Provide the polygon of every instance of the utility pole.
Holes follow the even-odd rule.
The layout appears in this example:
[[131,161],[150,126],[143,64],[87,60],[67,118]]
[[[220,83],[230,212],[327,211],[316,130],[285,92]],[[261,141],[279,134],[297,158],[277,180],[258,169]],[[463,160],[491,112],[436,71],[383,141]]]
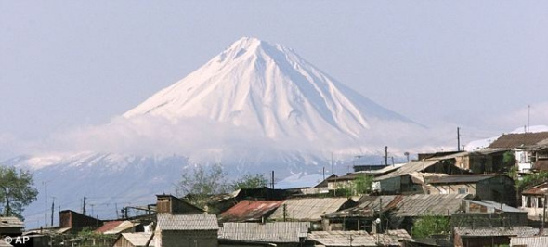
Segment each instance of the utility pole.
[[458,141],[457,147],[457,151],[461,151],[460,146],[460,127],[457,127],[457,143]]
[[86,215],[86,197],[84,197],[83,200],[83,215]]
[[52,198],[51,214],[51,227],[53,227],[54,223],[54,207],[55,197]]
[[384,163],[386,167],[388,164],[387,163],[388,155],[387,157],[388,154],[388,150],[387,152],[388,147],[386,146],[385,147]]
[[275,174],[274,176],[274,171],[272,171],[271,176],[271,188],[274,189],[274,178]]
[[530,105],[528,105],[528,109],[527,124],[526,133],[529,132],[530,124]]

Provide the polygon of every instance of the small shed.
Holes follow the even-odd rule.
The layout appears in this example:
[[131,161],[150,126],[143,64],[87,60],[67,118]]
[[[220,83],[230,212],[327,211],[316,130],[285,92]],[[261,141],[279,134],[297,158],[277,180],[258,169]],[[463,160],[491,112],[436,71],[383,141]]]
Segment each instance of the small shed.
[[218,246],[217,239],[218,225],[216,216],[212,214],[157,214],[157,226],[155,230],[155,246],[158,247],[166,246],[168,247],[172,246],[189,247],[199,246],[206,247],[214,247]]
[[24,225],[22,221],[17,217],[12,216],[8,216],[6,217],[0,217],[0,236],[14,236],[21,235]]

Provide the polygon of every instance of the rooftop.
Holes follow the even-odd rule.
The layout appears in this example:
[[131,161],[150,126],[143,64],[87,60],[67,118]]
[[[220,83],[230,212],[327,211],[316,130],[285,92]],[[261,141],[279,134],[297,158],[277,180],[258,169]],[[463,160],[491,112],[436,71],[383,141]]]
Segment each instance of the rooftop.
[[[122,237],[124,238],[134,246],[138,247],[143,246],[145,246],[148,240],[150,239],[151,233],[139,232],[135,233],[122,233]],[[154,241],[150,241],[150,246],[154,246]]]
[[211,214],[175,214],[177,215],[169,214],[158,214],[157,217],[158,223],[158,227],[164,230],[216,230],[219,228],[217,223],[217,219],[215,215]]
[[478,227],[474,228],[470,227],[455,227],[454,232],[462,237],[479,237],[502,236],[509,236],[526,237],[530,237],[535,235],[539,233],[539,229],[530,227]]
[[284,210],[283,205],[285,205],[285,218],[306,221],[317,221],[321,220],[321,215],[335,212],[341,210],[344,204],[350,200],[346,198],[306,198],[302,199],[296,199],[286,200],[268,219],[280,220],[284,218]]
[[11,216],[6,216],[8,217],[0,217],[0,227],[11,227],[9,228],[18,227],[23,228],[24,226],[24,224],[19,218]]
[[221,214],[220,219],[222,221],[238,222],[253,221],[260,221],[264,215],[265,216],[271,213],[275,210],[281,205],[283,201],[241,201],[235,205],[225,212]]
[[536,133],[532,133],[512,134],[507,134],[501,136],[488,146],[490,148],[501,148],[512,149],[517,148],[530,147],[546,143],[548,139],[548,132],[540,132]]
[[455,184],[462,183],[475,183],[485,179],[489,179],[498,175],[446,175],[448,176],[427,177],[426,182],[430,184],[452,184],[457,183]]
[[222,227],[219,229],[218,236],[219,239],[228,240],[250,241],[271,242],[275,242],[279,243],[286,242],[300,242],[300,238],[307,238],[308,228],[310,227],[310,223],[306,222],[275,222],[266,224],[252,223],[224,223]]

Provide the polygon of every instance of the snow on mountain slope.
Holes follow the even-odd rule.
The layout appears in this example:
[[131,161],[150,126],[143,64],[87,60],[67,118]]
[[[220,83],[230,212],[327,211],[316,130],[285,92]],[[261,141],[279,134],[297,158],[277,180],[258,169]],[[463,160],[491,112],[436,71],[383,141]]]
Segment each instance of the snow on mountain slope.
[[114,203],[135,205],[154,203],[154,193],[173,193],[174,185],[189,165],[221,163],[232,178],[245,173],[260,174],[274,170],[278,179],[294,175],[282,184],[301,179],[316,180],[321,172],[321,165],[327,163],[334,152],[340,160],[357,155],[381,155],[383,146],[393,142],[391,151],[396,152],[396,145],[401,144],[406,137],[417,135],[417,128],[423,128],[406,118],[377,104],[339,83],[300,57],[290,49],[255,39],[245,37],[180,81],[160,91],[133,109],[103,125],[86,127],[54,140],[55,145],[65,147],[62,154],[52,152],[16,158],[3,163],[33,170],[41,193],[38,199],[25,214],[31,221],[43,219],[44,202],[55,196],[63,209],[78,210],[81,198],[86,197],[95,204],[95,213],[101,217],[113,217]]
[[363,136],[373,123],[378,120],[410,122],[407,118],[386,109],[338,83],[300,57],[290,49],[253,38],[244,37],[233,44],[226,50],[180,81],[162,90],[135,108],[126,112],[123,117],[130,119],[139,116],[159,116],[169,119],[175,123],[189,117],[206,117],[217,122],[230,123],[254,131],[261,135],[274,139],[281,137],[302,137],[309,140],[317,139],[322,135],[331,138],[357,138]]

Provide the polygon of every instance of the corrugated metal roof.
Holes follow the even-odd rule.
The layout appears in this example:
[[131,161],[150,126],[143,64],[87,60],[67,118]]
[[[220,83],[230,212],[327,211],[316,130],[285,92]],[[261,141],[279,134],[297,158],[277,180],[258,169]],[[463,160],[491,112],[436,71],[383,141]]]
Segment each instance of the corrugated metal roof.
[[455,227],[454,232],[462,237],[478,237],[501,236],[509,236],[526,237],[530,237],[535,235],[539,233],[539,229],[530,227],[474,227],[476,228],[468,227]]
[[284,204],[286,205],[285,212],[286,216],[285,217],[287,219],[291,219],[305,221],[317,221],[321,220],[321,215],[335,212],[341,209],[341,207],[349,200],[346,198],[307,198],[303,199],[296,199],[286,200],[268,219],[280,220],[284,218]]
[[179,214],[175,215],[171,214],[158,214],[157,217],[158,223],[158,227],[164,230],[216,230],[219,228],[217,222],[216,216],[212,214]]
[[384,179],[398,176],[402,175],[406,175],[411,173],[420,172],[424,171],[427,168],[439,162],[440,161],[414,161],[401,166],[395,171],[385,175],[379,176],[374,178],[375,181],[379,181]]
[[315,241],[325,246],[377,246],[376,242],[376,238],[370,235],[365,231],[314,231],[308,234],[308,240]]
[[11,216],[7,216],[9,217],[0,217],[0,227],[11,227],[9,228],[16,227],[24,227],[24,225],[22,221],[19,218]]
[[463,183],[475,183],[485,179],[488,179],[499,175],[446,175],[448,176],[427,177],[426,179],[426,183],[431,184],[444,184]]
[[300,238],[306,238],[310,224],[307,222],[274,222],[265,224],[255,223],[224,223],[222,227],[219,229],[218,236],[219,239],[230,240],[249,241],[272,242],[278,243],[287,242],[293,242],[297,243],[300,242]]
[[548,246],[548,236],[536,236],[532,237],[512,237],[510,240],[510,246],[521,245],[519,246],[536,247],[544,247]]
[[397,196],[393,195],[388,196],[363,196],[360,198],[358,206],[343,210],[333,213],[329,214],[328,217],[332,217],[355,216],[372,216],[375,214],[375,210],[379,210],[382,201],[382,207],[384,211],[389,205]]
[[499,202],[491,201],[470,201],[468,202],[478,204],[480,205],[497,210],[504,212],[513,213],[526,213],[528,212],[512,207],[507,205]]
[[492,143],[489,146],[489,148],[504,148],[511,149],[525,147],[531,147],[543,142],[543,140],[548,139],[548,132],[540,132],[538,133],[531,133],[513,134],[509,134],[503,135],[498,138]]
[[222,221],[238,222],[251,221],[259,221],[264,216],[266,216],[271,213],[281,205],[283,201],[241,201],[235,205],[225,212],[221,214],[220,219]]
[[454,213],[459,211],[463,201],[467,198],[468,194],[438,194],[434,195],[428,194],[417,194],[419,195],[403,196],[401,202],[398,203],[398,207],[395,212],[396,216],[409,216],[432,215],[446,215]]
[[[147,241],[150,239],[151,233],[137,232],[139,233],[122,233],[123,238],[124,238],[128,241],[133,245],[137,247],[144,246],[145,246]],[[154,241],[151,241],[149,246],[154,246]]]

